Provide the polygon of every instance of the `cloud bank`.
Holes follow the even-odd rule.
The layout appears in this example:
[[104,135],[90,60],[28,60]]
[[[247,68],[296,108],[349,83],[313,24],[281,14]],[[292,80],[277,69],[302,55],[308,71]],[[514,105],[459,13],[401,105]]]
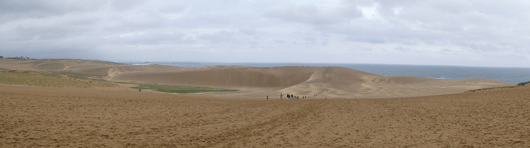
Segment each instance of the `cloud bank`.
[[85,1],[29,0],[25,1],[0,1],[0,56],[27,56],[37,58],[75,58],[117,61],[176,61],[209,62],[289,62],[403,64],[520,67],[530,67],[530,4],[524,1],[514,0],[499,1],[487,0],[363,0],[353,1],[331,0],[229,0],[209,1],[205,0],[189,1],[101,0]]

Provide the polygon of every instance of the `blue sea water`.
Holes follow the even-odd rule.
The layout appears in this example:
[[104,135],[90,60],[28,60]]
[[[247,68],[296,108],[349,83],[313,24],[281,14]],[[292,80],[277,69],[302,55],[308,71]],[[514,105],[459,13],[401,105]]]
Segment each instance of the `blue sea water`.
[[512,68],[490,67],[475,67],[453,66],[436,66],[414,65],[394,65],[372,64],[339,64],[297,63],[212,63],[180,62],[145,62],[143,63],[133,63],[136,64],[156,64],[183,67],[199,67],[223,65],[238,66],[267,67],[298,66],[324,67],[331,66],[345,67],[347,68],[378,74],[400,76],[407,76],[442,79],[462,79],[479,78],[495,80],[516,84],[518,83],[530,81],[530,68]]

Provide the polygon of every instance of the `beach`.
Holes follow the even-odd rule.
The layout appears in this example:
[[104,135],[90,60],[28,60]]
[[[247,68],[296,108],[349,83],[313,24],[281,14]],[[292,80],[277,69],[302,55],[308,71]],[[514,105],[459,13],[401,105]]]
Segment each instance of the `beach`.
[[[89,86],[95,84],[92,79],[68,78],[64,85],[68,86],[51,87],[8,84],[0,84],[0,147],[530,147],[530,119],[529,115],[530,86],[463,93],[468,90],[492,87],[514,86],[514,84],[484,79],[444,80],[413,77],[379,75],[338,67],[262,67],[220,66],[196,68],[186,68],[157,65],[133,65],[77,60],[0,60],[0,68],[5,69],[1,74],[6,75],[9,70],[17,70],[21,76],[32,75],[20,71],[48,72],[53,71],[64,71],[100,76],[103,80],[95,87],[77,86],[69,83],[85,83]],[[132,82],[139,83],[199,86],[239,90],[235,92],[211,92],[195,94],[171,94],[147,90],[140,92],[129,87],[133,84],[114,83],[114,82]],[[279,98],[280,93],[307,96],[307,99],[289,100]],[[78,78],[84,75],[73,75]]]

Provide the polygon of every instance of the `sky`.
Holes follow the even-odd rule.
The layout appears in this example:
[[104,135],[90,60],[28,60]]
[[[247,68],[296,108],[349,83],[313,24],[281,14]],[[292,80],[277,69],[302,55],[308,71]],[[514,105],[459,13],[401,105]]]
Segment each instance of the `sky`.
[[498,67],[530,67],[530,1],[516,0],[322,0],[176,0],[169,1],[153,0],[23,0],[12,1],[0,1],[0,56],[8,57],[17,56],[26,56],[32,58],[54,58],[89,59],[122,62],[148,61],[155,62],[169,61],[173,62],[282,63],[343,63],[376,64],[439,65]]

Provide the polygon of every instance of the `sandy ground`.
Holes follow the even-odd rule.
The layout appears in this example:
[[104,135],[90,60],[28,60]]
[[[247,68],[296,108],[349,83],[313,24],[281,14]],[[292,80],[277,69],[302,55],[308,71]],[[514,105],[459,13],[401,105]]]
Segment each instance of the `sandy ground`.
[[184,95],[142,92],[123,90],[111,90],[68,88],[54,88],[0,85],[0,147],[530,147],[530,86],[510,89],[471,93],[407,98],[379,99],[326,99],[286,100],[257,98],[243,99],[208,96]]

